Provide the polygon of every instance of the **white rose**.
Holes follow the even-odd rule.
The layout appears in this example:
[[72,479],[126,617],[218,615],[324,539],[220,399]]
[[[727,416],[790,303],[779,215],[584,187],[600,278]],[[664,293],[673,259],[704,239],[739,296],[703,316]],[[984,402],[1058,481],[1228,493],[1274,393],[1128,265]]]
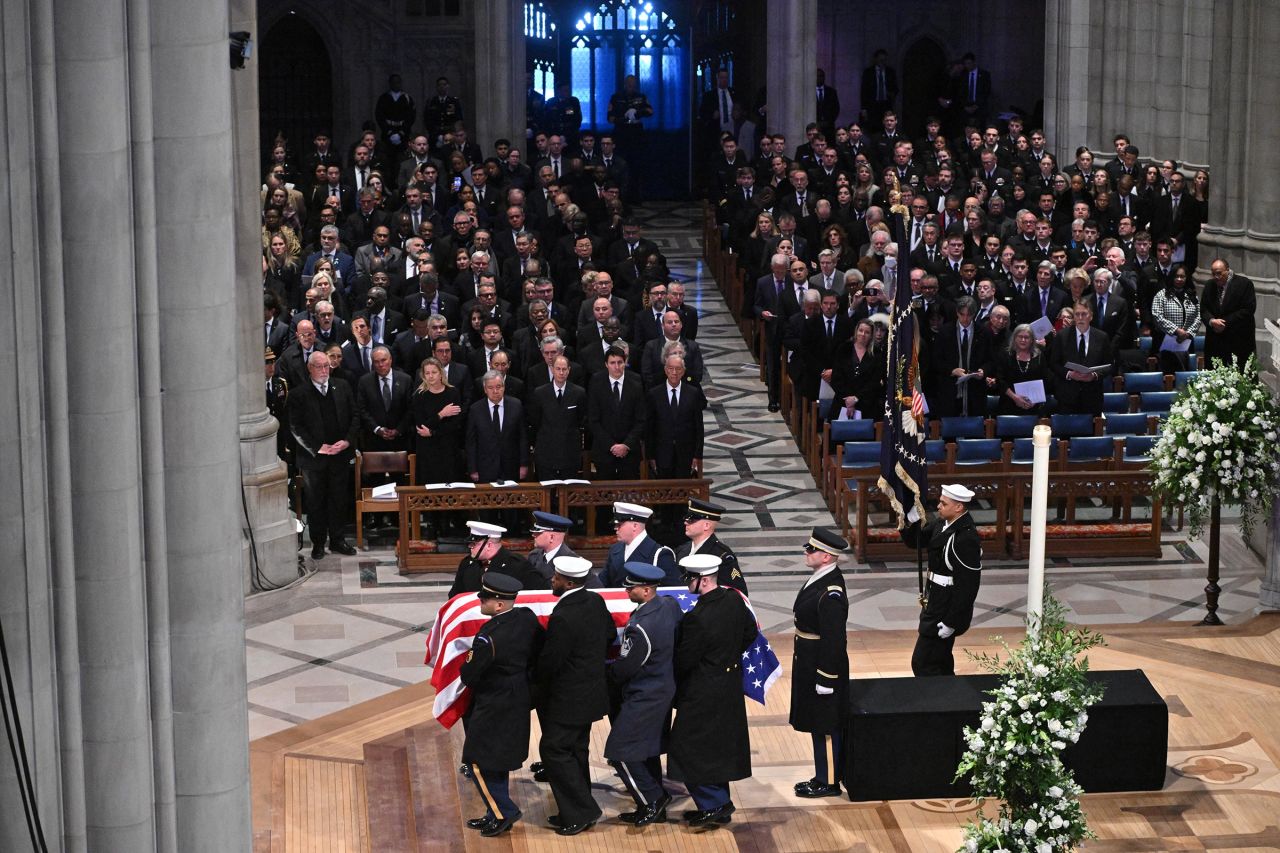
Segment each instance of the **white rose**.
[[965,846],[968,853],[976,853],[979,849],[979,845],[976,839],[971,838],[966,840]]
[[1031,836],[1035,834],[1038,828],[1037,822],[1032,819],[1028,819],[1024,825],[1023,830],[1026,835]]
[[1036,845],[1036,853],[1051,853],[1052,849],[1051,845],[1046,842]]
[[1032,668],[1032,672],[1036,677],[1043,678],[1048,676],[1050,671],[1046,665],[1042,664],[1037,664]]
[[1063,741],[1059,740],[1051,741],[1051,747],[1056,750],[1061,750],[1065,749],[1066,745]]
[[993,728],[994,724],[994,719],[991,717],[986,717],[982,720],[981,727],[982,731],[989,731]]
[[1049,824],[1052,829],[1056,830],[1061,828],[1063,824],[1063,821],[1061,817],[1055,814],[1050,820]]
[[1049,732],[1056,733],[1062,730],[1062,725],[1060,721],[1056,719],[1050,719],[1048,723]]
[[1062,788],[1058,786],[1052,786],[1047,792],[1049,797],[1056,800],[1062,797],[1064,792]]

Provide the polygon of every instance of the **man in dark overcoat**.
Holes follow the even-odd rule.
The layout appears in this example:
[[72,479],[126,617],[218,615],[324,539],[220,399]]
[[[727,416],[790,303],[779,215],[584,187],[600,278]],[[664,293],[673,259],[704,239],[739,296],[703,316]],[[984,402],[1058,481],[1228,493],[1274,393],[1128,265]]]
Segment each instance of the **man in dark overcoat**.
[[908,514],[909,525],[900,532],[903,543],[927,549],[929,570],[926,587],[926,602],[921,614],[917,640],[912,657],[912,671],[915,676],[954,675],[953,648],[956,636],[964,634],[969,627],[980,582],[982,550],[978,531],[967,506],[975,494],[963,485],[943,485],[936,519],[922,526],[914,508]]
[[663,569],[648,562],[627,562],[624,583],[632,602],[638,605],[622,634],[620,656],[608,668],[609,681],[621,692],[621,706],[613,722],[603,752],[636,802],[637,810],[619,815],[621,821],[641,827],[666,820],[666,808],[672,799],[662,786],[661,755],[664,751],[675,684],[672,661],[678,626],[684,613],[673,597],[659,595],[657,591],[665,576]]
[[790,725],[798,731],[810,733],[813,741],[815,776],[794,786],[798,797],[813,798],[839,795],[843,763],[842,741],[847,705],[849,666],[846,642],[848,603],[844,579],[838,564],[839,557],[849,549],[845,540],[832,531],[815,528],[805,546],[805,564],[813,572],[797,595],[793,609],[795,634],[792,670]]
[[530,609],[513,605],[522,585],[514,578],[494,571],[487,574],[478,595],[481,612],[489,618],[475,636],[459,675],[464,685],[471,689],[471,703],[464,717],[466,735],[461,755],[486,806],[484,816],[466,821],[469,828],[478,830],[488,838],[507,832],[522,815],[509,796],[508,773],[519,768],[528,756],[531,701],[528,672],[542,632],[536,616]]
[[677,711],[670,738],[668,776],[684,782],[697,808],[684,814],[690,826],[711,829],[730,823],[735,807],[730,798],[729,782],[751,776],[750,746],[741,669],[742,655],[756,639],[758,630],[754,617],[740,592],[717,584],[721,558],[701,553],[685,557],[680,564],[685,571],[690,592],[700,595],[696,604],[683,618],[673,661],[677,686],[675,705]]

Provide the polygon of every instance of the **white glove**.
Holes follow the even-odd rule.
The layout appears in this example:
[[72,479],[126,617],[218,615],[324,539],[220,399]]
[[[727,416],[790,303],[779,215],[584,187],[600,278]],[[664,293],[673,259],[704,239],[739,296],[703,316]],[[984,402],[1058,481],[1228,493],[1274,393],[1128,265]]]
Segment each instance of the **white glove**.
[[834,693],[833,689],[831,688],[824,687],[820,685],[815,685],[815,691],[817,695],[830,695]]
[[389,138],[391,142],[395,145],[399,145],[401,141],[401,135],[398,133],[392,133]]
[[636,110],[632,108],[626,111],[624,115],[629,122],[636,122]]
[[940,639],[946,639],[954,635],[955,631],[941,622],[938,622],[938,634]]
[[913,506],[908,512],[906,517],[909,523],[914,523],[920,521],[920,516],[916,507]]

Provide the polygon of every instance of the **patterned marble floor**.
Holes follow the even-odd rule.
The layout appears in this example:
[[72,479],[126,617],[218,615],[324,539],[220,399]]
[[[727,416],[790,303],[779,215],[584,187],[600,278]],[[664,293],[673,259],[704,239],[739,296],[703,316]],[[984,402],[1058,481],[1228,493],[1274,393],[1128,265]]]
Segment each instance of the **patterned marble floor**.
[[[378,547],[352,558],[325,557],[311,577],[292,589],[250,596],[245,606],[251,738],[260,737],[426,679],[430,674],[423,664],[425,636],[452,580],[444,575],[400,577],[390,547]],[[757,368],[701,259],[700,213],[694,209],[656,205],[642,212],[648,234],[669,258],[673,274],[687,281],[687,300],[700,311],[699,340],[706,360],[708,400],[705,471],[714,481],[713,498],[728,509],[720,535],[737,552],[751,587],[751,598],[767,633],[782,632],[791,626],[791,602],[805,572],[799,550],[812,526],[834,524],[780,415],[769,413]],[[1096,625],[1171,620],[1192,621],[1202,616],[1206,547],[1169,528],[1158,561],[1056,559],[1046,569],[1051,585],[1079,622]],[[914,564],[890,562],[846,567],[852,632],[911,628],[918,617]],[[1226,622],[1240,622],[1255,611],[1262,565],[1231,525],[1223,532],[1223,589],[1219,613]],[[1025,563],[988,562],[974,620],[975,629],[1021,625],[1025,606]]]

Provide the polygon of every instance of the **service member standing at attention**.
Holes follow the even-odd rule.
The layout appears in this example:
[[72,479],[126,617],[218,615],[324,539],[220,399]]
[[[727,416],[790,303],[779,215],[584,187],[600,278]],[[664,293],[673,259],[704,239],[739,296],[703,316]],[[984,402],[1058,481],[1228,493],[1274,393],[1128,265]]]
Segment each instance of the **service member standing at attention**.
[[620,820],[640,826],[667,821],[666,808],[672,797],[663,789],[661,760],[675,686],[672,661],[677,632],[683,613],[674,598],[657,594],[658,586],[664,582],[664,572],[657,566],[644,562],[627,562],[624,582],[629,600],[638,605],[622,634],[620,656],[608,668],[609,680],[621,690],[621,707],[613,722],[603,753],[621,778],[637,805],[636,811],[619,814]]
[[514,578],[494,571],[485,575],[479,594],[481,612],[489,618],[476,635],[460,671],[460,679],[471,691],[472,700],[464,718],[465,737],[462,758],[486,806],[485,816],[468,820],[466,825],[487,837],[505,833],[522,815],[509,796],[508,773],[521,767],[528,754],[531,702],[528,672],[541,629],[531,609],[513,606],[522,585]]
[[605,669],[608,651],[618,634],[607,605],[598,594],[583,588],[591,567],[590,561],[579,557],[558,556],[554,562],[555,572],[550,583],[553,593],[559,598],[548,619],[545,642],[537,663],[538,700],[537,705],[542,734],[539,744],[540,759],[560,812],[547,818],[560,836],[576,835],[594,826],[603,812],[592,797],[588,755],[591,725],[606,715],[609,703]]
[[736,556],[715,534],[719,522],[725,511],[723,507],[697,499],[690,499],[683,522],[685,536],[690,540],[676,549],[676,562],[693,554],[710,554],[721,559],[718,581],[718,585],[732,587],[747,595],[748,589]]
[[975,494],[963,485],[943,485],[935,519],[922,527],[914,508],[908,514],[908,525],[900,534],[907,546],[927,548],[929,569],[917,641],[912,656],[912,671],[915,676],[954,675],[953,648],[956,636],[962,635],[969,627],[980,582],[982,549],[976,526],[966,507]]
[[693,554],[680,561],[690,592],[700,595],[696,603],[683,617],[673,661],[677,687],[674,705],[677,710],[670,737],[668,775],[685,783],[697,808],[683,815],[691,826],[712,829],[730,822],[735,807],[730,798],[729,782],[751,776],[750,745],[741,670],[742,655],[756,639],[758,631],[754,617],[740,593],[717,584],[721,558],[711,554]]
[[468,554],[460,562],[449,592],[449,597],[468,592],[478,592],[482,586],[482,578],[487,572],[494,571],[514,577],[532,588],[545,588],[540,577],[534,573],[527,560],[504,547],[501,538],[507,531],[502,526],[476,521],[467,521],[469,531]]
[[815,768],[814,778],[795,785],[796,796],[811,798],[839,795],[843,764],[842,742],[848,691],[849,667],[846,640],[848,604],[844,579],[838,564],[840,556],[848,550],[846,541],[832,531],[815,528],[804,547],[805,564],[813,572],[798,594],[793,608],[795,635],[792,674],[790,724],[795,730],[810,733],[813,741]]
[[629,562],[643,562],[658,566],[663,572],[667,585],[679,585],[680,575],[677,570],[675,553],[669,548],[661,545],[647,534],[646,526],[653,513],[652,509],[635,504],[617,501],[613,505],[613,520],[618,541],[610,547],[604,568],[600,571],[599,580],[601,587],[622,587],[626,575],[625,564]]

